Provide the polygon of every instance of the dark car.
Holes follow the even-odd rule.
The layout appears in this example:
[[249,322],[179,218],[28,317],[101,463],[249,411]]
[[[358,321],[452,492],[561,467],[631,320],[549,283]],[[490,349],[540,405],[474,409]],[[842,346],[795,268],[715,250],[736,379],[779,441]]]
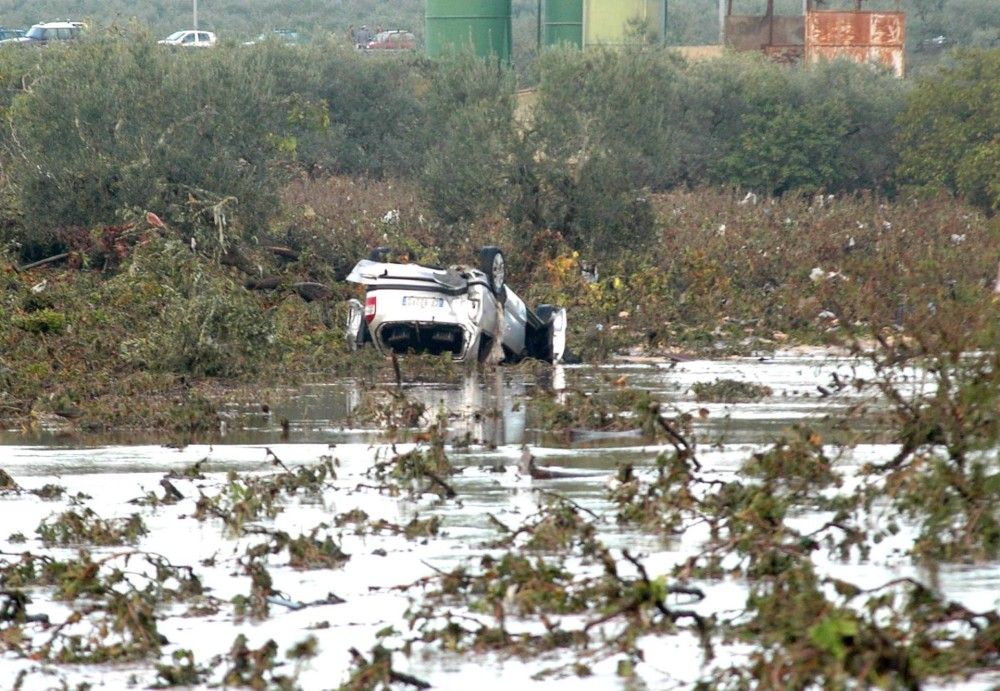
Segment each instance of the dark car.
[[26,31],[22,29],[12,29],[8,28],[0,27],[0,41],[4,40],[13,39],[17,39],[23,37]]

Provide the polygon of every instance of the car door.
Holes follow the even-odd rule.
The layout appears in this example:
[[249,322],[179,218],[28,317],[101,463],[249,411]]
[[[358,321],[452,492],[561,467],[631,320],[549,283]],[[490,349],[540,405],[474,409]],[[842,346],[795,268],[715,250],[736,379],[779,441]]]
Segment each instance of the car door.
[[504,326],[503,331],[503,345],[518,357],[523,353],[526,341],[527,317],[527,308],[524,302],[510,288],[505,288],[506,296],[503,307]]

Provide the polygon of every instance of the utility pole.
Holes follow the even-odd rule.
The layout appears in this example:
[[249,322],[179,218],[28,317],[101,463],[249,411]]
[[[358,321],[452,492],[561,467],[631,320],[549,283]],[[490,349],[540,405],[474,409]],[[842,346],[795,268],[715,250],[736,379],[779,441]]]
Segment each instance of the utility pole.
[[725,32],[726,0],[719,0],[718,10],[719,20],[719,41],[720,45],[725,45]]
[[198,0],[193,0],[193,27],[196,32],[198,29]]

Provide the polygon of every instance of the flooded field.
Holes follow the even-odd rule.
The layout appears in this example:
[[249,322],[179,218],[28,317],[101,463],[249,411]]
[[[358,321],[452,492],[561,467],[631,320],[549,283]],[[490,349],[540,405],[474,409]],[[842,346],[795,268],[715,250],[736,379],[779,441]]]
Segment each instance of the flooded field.
[[[0,466],[17,486],[0,492],[0,592],[12,591],[18,573],[30,598],[16,635],[0,617],[0,688],[48,688],[86,683],[109,688],[212,684],[278,686],[282,680],[306,689],[338,687],[377,661],[376,644],[398,651],[378,674],[400,689],[423,682],[439,688],[687,688],[715,669],[744,664],[758,648],[742,640],[718,640],[709,659],[690,621],[737,621],[748,599],[748,581],[724,572],[736,557],[723,557],[721,578],[693,571],[686,580],[670,575],[699,553],[709,536],[708,526],[695,520],[668,534],[620,519],[614,493],[627,466],[641,482],[657,477],[659,456],[677,451],[676,440],[645,436],[626,411],[604,430],[551,425],[546,411],[580,396],[611,400],[621,390],[648,392],[665,417],[686,421],[703,483],[732,481],[748,459],[804,424],[849,489],[863,464],[888,462],[899,448],[883,439],[871,415],[841,424],[848,411],[868,396],[846,384],[873,373],[857,361],[825,356],[783,355],[718,361],[636,362],[597,367],[559,367],[539,375],[513,369],[476,373],[457,383],[405,385],[400,392],[350,381],[308,385],[279,401],[231,404],[223,433],[214,443],[172,447],[149,444],[90,445],[70,435],[50,433],[28,440],[11,431],[0,436]],[[681,617],[628,643],[643,652],[641,663],[618,642],[613,610],[514,615],[523,586],[508,584],[490,609],[453,603],[442,583],[461,566],[469,575],[491,567],[487,558],[527,550],[537,535],[520,529],[547,521],[552,505],[587,526],[586,539],[605,545],[624,583],[641,576],[654,583],[681,584],[691,592],[664,591],[662,602]],[[914,532],[903,523],[864,557],[834,558],[832,550],[816,549],[810,557],[818,572],[867,589],[904,577],[934,585],[944,597],[976,613],[1000,608],[1000,570],[996,563],[941,567],[928,574],[908,554]],[[439,634],[442,623],[481,630],[498,622],[505,635],[541,636],[559,630],[594,632],[595,640],[525,654],[508,645],[464,645]],[[86,591],[67,594],[65,578],[37,576],[49,562],[89,564],[89,582],[104,595],[155,591],[155,628],[139,626],[134,605],[114,610]],[[139,516],[143,529],[102,546],[97,532],[71,533],[57,517],[89,512],[104,520]],[[395,460],[413,451],[432,460],[438,439],[423,431],[443,420],[444,452],[455,473],[405,476]],[[698,384],[733,380],[770,388],[760,400],[729,403],[696,401]],[[396,430],[394,445],[371,412],[385,399],[416,404],[412,431]],[[602,572],[601,561],[567,547],[561,564],[582,580]],[[805,535],[828,525],[832,513],[804,508],[786,519]],[[983,674],[959,682],[968,688],[990,687],[999,680]],[[920,372],[907,373],[901,380],[915,391],[923,385]],[[888,520],[876,502],[869,521]],[[31,562],[32,578],[13,567]],[[136,645],[151,630],[157,640]],[[540,548],[539,560],[559,551]],[[536,473],[524,465],[530,453]]]

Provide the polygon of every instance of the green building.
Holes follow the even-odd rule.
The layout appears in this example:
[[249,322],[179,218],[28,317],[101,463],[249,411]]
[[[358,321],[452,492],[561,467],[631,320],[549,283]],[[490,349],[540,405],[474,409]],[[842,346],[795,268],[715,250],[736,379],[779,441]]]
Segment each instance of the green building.
[[510,63],[512,48],[511,0],[426,0],[426,45],[428,55],[434,57],[457,51],[472,49],[475,54],[485,58],[493,56],[505,63]]
[[567,44],[583,48],[598,46],[614,46],[642,42],[660,43],[664,40],[667,16],[667,0],[540,0],[539,15],[539,42],[542,47]]

